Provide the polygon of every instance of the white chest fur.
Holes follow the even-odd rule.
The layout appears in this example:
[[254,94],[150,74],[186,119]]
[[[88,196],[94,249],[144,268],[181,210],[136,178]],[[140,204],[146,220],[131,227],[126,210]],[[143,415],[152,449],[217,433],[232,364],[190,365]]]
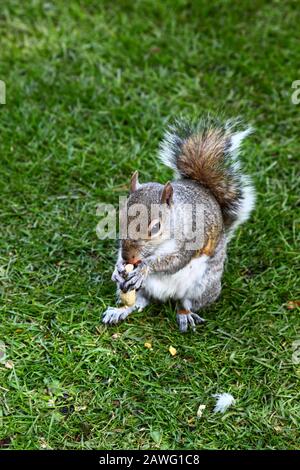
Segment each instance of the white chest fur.
[[159,300],[164,301],[170,298],[175,299],[181,299],[186,298],[193,299],[198,297],[204,291],[206,283],[204,281],[207,264],[206,262],[208,257],[206,255],[202,255],[201,257],[193,259],[188,265],[176,273],[170,275],[158,273],[152,274],[147,278],[144,288],[148,295]]

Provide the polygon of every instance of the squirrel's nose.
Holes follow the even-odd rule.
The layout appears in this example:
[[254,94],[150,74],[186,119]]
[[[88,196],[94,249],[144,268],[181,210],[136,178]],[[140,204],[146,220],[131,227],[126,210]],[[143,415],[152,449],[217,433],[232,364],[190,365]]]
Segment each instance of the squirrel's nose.
[[133,257],[125,259],[126,263],[129,264],[135,265],[139,263],[140,261],[140,259],[136,257]]

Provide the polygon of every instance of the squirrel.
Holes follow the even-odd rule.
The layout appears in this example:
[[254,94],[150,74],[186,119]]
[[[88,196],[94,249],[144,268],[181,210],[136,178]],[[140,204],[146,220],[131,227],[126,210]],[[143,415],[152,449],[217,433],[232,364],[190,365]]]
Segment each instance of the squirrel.
[[[130,184],[130,193],[127,199],[127,212],[124,220],[127,228],[133,220],[130,210],[136,205],[146,207],[144,215],[137,228],[138,233],[120,239],[120,246],[112,280],[116,282],[118,294],[136,289],[136,300],[134,305],[118,308],[110,307],[103,313],[103,323],[114,324],[124,319],[135,310],[141,311],[153,300],[165,301],[171,298],[177,302],[176,315],[180,332],[186,332],[189,328],[195,331],[195,325],[205,322],[196,312],[214,302],[220,295],[227,243],[239,225],[247,220],[255,204],[255,191],[250,178],[242,172],[239,152],[243,140],[252,132],[252,128],[241,127],[240,120],[228,120],[223,122],[213,117],[204,117],[198,122],[190,122],[179,118],[168,128],[160,145],[159,156],[163,163],[175,171],[175,180],[165,184],[155,183],[140,183],[136,171],[132,176]],[[135,266],[131,273],[126,273],[125,266],[128,262]],[[190,213],[188,230],[182,230],[186,225],[184,214]],[[152,216],[152,206],[156,206],[156,217]],[[198,206],[200,216],[195,220]],[[168,228],[165,220],[169,221]]]

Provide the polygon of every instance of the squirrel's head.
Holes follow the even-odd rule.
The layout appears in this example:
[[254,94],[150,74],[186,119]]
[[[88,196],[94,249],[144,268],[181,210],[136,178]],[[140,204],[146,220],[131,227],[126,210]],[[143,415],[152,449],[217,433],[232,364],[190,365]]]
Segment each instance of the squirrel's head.
[[[138,180],[138,174],[136,171],[131,178],[130,187],[130,193],[127,199],[125,211],[121,212],[122,236],[121,241],[122,257],[126,263],[136,264],[141,260],[150,256],[170,240],[170,221],[173,209],[173,188],[171,183],[169,182],[164,185],[157,183],[150,183],[140,184]],[[126,236],[124,238],[124,231]]]

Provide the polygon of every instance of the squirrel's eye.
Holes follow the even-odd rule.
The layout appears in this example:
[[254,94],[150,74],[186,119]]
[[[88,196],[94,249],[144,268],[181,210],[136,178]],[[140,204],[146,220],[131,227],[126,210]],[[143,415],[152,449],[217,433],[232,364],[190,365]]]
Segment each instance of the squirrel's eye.
[[161,226],[160,222],[158,221],[156,222],[151,226],[150,225],[149,234],[152,238],[153,237],[159,234]]

